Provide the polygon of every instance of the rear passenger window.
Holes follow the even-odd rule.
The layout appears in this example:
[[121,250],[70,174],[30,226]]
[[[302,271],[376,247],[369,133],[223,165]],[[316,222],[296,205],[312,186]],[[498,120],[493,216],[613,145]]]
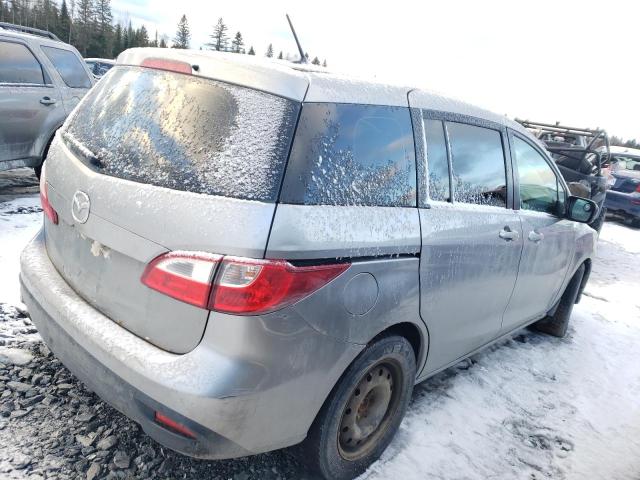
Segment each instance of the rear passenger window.
[[53,47],[42,46],[41,48],[52,63],[62,78],[66,85],[72,88],[90,88],[91,84],[90,80],[79,58],[71,51],[61,49]]
[[429,189],[429,199],[439,201],[450,201],[449,169],[443,123],[438,120],[424,120],[424,125],[427,144],[427,162]]
[[514,154],[518,170],[521,206],[522,209],[543,212],[557,215],[564,210],[564,203],[565,193],[552,169],[542,155],[526,142],[514,136]]
[[280,201],[296,204],[319,205],[416,206],[416,181],[415,160],[412,127],[408,108],[364,105],[311,103],[303,106],[291,153]]
[[31,84],[44,85],[44,80],[42,69],[39,63],[29,49],[25,46],[17,43],[0,41],[0,83],[17,84]]
[[447,128],[451,147],[454,191],[454,197],[457,202],[493,206],[506,207],[507,188],[503,146],[500,132],[491,129],[460,123],[447,122]]

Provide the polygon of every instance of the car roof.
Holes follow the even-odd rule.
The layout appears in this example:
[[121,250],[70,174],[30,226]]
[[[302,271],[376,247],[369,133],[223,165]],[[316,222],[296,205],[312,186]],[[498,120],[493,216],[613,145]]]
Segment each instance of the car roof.
[[435,110],[476,117],[506,126],[525,135],[537,144],[543,146],[532,134],[518,123],[506,117],[461,101],[411,86],[394,85],[337,74],[316,66],[253,56],[211,51],[157,48],[133,48],[123,52],[118,56],[116,64],[131,65],[140,65],[147,59],[155,58],[182,61],[198,66],[197,75],[250,87],[302,102],[321,102],[346,103],[408,107],[408,96],[411,95],[411,107]]
[[24,41],[27,43],[36,43],[42,45],[71,50],[75,50],[75,48],[71,45],[58,40],[51,39],[40,35],[16,31],[10,29],[6,29],[0,26],[0,37],[5,37],[16,38]]

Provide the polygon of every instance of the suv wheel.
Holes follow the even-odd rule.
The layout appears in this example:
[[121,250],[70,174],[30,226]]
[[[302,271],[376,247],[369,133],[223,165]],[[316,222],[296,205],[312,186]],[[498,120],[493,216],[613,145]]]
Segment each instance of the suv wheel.
[[415,382],[416,362],[413,348],[405,338],[397,336],[388,336],[380,339],[369,345],[349,367],[333,390],[314,422],[302,447],[303,462],[325,478],[334,480],[351,479],[361,473],[381,455],[394,436],[405,414]]

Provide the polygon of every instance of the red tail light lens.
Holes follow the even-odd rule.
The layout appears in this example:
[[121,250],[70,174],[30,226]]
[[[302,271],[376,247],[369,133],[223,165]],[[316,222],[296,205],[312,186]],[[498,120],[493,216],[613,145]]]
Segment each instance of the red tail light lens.
[[640,182],[636,187],[635,191],[639,193],[640,193]]
[[180,61],[157,58],[147,58],[142,62],[141,66],[144,67],[175,72],[185,74],[192,74],[192,67],[189,63]]
[[297,267],[284,260],[253,260],[228,257],[223,261],[217,274],[209,308],[220,312],[255,315],[271,312],[292,304],[312,293],[328,283],[346,270],[350,264],[346,263]]
[[178,252],[172,252],[160,256],[153,260],[146,268],[141,279],[142,283],[149,287],[173,298],[199,307],[206,308],[208,303],[211,291],[211,282],[216,265],[220,262],[221,256],[204,253]]
[[58,214],[53,208],[49,201],[48,196],[48,188],[45,176],[45,170],[44,165],[41,171],[40,184],[39,188],[40,192],[40,198],[43,211],[47,218],[54,224],[58,225]]

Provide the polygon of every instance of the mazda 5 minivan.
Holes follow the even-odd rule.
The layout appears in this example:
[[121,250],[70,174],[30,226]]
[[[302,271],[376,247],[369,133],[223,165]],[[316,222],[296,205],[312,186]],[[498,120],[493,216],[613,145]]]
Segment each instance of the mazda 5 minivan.
[[45,227],[22,253],[22,297],[43,338],[64,364],[101,397],[141,425],[157,442],[190,456],[212,459],[239,457],[297,445],[305,464],[328,479],[351,479],[377,459],[393,437],[405,413],[414,385],[530,323],[551,334],[565,335],[573,304],[577,302],[590,272],[596,235],[586,224],[598,213],[594,202],[572,196],[545,149],[518,123],[469,105],[418,90],[361,81],[239,55],[159,49],[128,49],[68,118],[48,153],[41,185]]

